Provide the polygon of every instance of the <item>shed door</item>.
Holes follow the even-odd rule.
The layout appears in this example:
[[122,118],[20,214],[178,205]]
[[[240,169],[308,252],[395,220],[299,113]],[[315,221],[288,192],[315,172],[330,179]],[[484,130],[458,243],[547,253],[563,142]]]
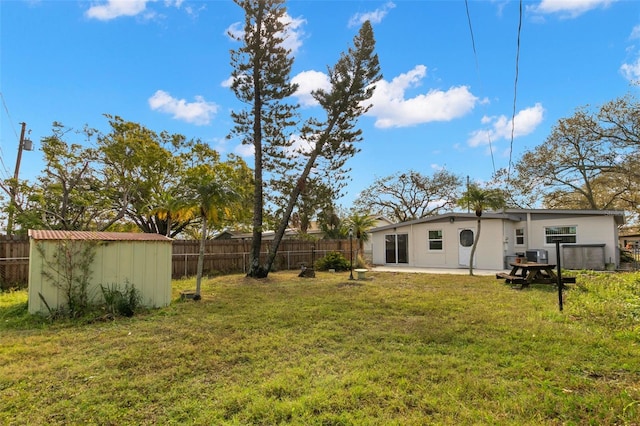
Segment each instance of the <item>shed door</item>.
[[[475,234],[473,229],[467,229],[459,229],[459,265],[468,267],[472,248],[474,241]],[[474,261],[475,264],[475,258]]]

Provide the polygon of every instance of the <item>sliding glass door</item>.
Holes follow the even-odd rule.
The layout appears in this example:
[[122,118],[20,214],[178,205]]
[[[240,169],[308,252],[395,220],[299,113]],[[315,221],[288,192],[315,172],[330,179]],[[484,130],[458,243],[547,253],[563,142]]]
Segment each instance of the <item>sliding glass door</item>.
[[385,236],[385,253],[386,251],[385,261],[387,264],[408,263],[408,234],[390,234]]

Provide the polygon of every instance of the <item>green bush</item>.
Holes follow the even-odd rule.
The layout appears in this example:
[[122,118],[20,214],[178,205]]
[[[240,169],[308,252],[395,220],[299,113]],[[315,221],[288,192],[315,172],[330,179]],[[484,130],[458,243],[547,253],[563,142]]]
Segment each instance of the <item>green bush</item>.
[[358,254],[356,259],[355,261],[354,268],[367,268],[368,266],[366,261],[364,257],[360,254]]
[[54,251],[49,255],[42,244],[37,242],[36,247],[43,260],[42,274],[50,283],[61,291],[66,303],[55,309],[51,309],[42,295],[40,297],[47,307],[52,318],[60,317],[79,318],[89,314],[91,296],[88,292],[92,274],[91,266],[95,257],[95,250],[97,243],[94,241],[62,240],[56,243]]
[[132,285],[126,283],[124,288],[122,291],[117,284],[113,284],[110,286],[101,286],[102,293],[105,301],[107,311],[111,314],[116,315],[120,315],[130,317],[134,315],[136,311],[140,306],[141,302],[141,293]]
[[345,271],[350,269],[350,262],[339,252],[333,251],[327,253],[324,257],[316,261],[315,266],[317,270],[325,271],[330,269],[334,269],[336,271]]
[[632,253],[628,250],[620,250],[620,261],[630,263],[635,261],[635,259]]

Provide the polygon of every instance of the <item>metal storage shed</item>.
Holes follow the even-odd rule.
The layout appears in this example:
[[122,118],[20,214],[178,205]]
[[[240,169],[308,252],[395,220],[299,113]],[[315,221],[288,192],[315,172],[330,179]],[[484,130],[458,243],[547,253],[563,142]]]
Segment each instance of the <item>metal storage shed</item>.
[[30,313],[47,312],[47,308],[41,299],[41,294],[51,309],[60,308],[66,300],[61,290],[54,285],[44,274],[55,252],[60,250],[61,245],[68,242],[94,244],[95,256],[90,266],[90,279],[88,295],[94,301],[99,302],[102,297],[100,285],[108,286],[117,285],[123,288],[127,283],[134,286],[141,293],[143,305],[149,307],[167,306],[171,300],[171,275],[172,239],[158,234],[105,232],[73,231],[29,230],[30,245],[28,309]]

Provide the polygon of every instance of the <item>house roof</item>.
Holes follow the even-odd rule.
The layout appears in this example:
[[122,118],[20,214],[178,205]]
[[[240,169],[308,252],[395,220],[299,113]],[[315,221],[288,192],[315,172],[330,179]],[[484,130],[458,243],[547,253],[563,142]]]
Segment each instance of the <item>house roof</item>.
[[[376,232],[391,229],[402,226],[412,225],[430,222],[439,222],[454,221],[457,219],[477,219],[475,213],[446,213],[444,214],[429,216],[409,221],[382,226],[371,229],[369,232]],[[484,219],[501,219],[515,221],[520,221],[518,217],[509,215],[504,213],[486,213],[481,217]]]
[[[241,239],[253,239],[253,232],[238,232],[234,231],[226,230],[215,236],[213,239],[232,239],[236,240]],[[275,235],[275,231],[263,231],[262,236],[263,240],[273,239]],[[286,229],[284,236],[289,237],[299,235],[299,231],[296,229]],[[323,234],[323,231],[316,229],[311,229],[307,231],[307,235],[319,235]]]
[[[574,209],[570,210],[550,209],[504,209],[503,211],[497,212],[487,212],[482,214],[482,219],[499,219],[517,222],[523,220],[522,216],[527,214],[538,215],[581,216],[614,216],[614,219],[618,225],[624,224],[624,212],[615,210],[582,210]],[[369,232],[376,232],[391,229],[398,227],[418,224],[430,222],[444,222],[448,221],[453,222],[457,219],[477,219],[475,213],[465,213],[453,212],[439,215],[430,216],[409,221],[374,228]]]
[[119,232],[76,231],[48,230],[34,230],[30,229],[28,232],[29,237],[35,240],[88,240],[111,241],[159,241],[172,242],[171,238],[159,234],[145,233]]
[[607,210],[585,209],[504,209],[505,213],[516,215],[529,214],[534,215],[543,215],[547,216],[552,215],[565,216],[613,216],[617,225],[623,225],[625,222],[624,211],[620,210]]

